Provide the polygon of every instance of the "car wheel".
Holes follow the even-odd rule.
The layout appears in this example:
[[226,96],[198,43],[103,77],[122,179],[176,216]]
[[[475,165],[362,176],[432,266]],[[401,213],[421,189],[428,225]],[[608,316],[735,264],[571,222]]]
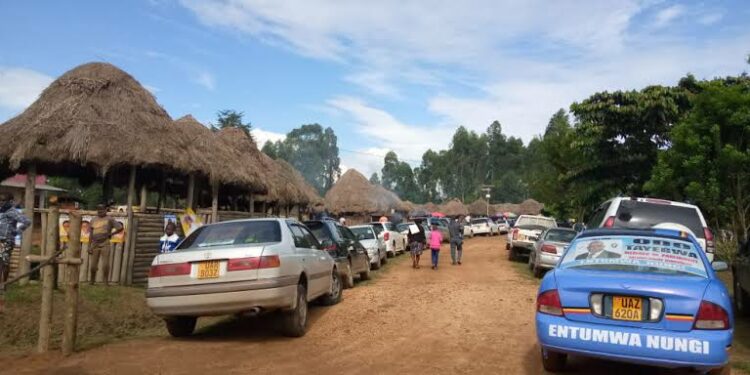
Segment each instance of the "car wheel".
[[506,250],[510,250],[511,248],[509,243],[506,243]]
[[297,294],[295,307],[290,311],[281,312],[281,331],[283,335],[290,337],[300,337],[304,336],[306,329],[308,306],[306,296],[306,287],[302,284],[297,284]]
[[386,251],[386,256],[381,259],[382,263],[383,264],[387,264],[389,256],[389,255]]
[[517,257],[517,252],[515,248],[513,247],[511,247],[508,253],[508,260],[514,262],[512,261],[516,261]]
[[320,298],[320,303],[327,306],[334,305],[341,301],[342,297],[342,284],[340,275],[338,274],[338,270],[334,270],[332,273],[331,288],[331,292]]
[[543,349],[542,347],[541,351],[542,359],[543,366],[546,371],[553,372],[559,372],[564,370],[566,363],[567,359],[567,355],[565,354]]
[[381,265],[381,261],[379,256],[378,254],[378,259],[375,264],[371,264],[371,268],[372,270],[376,270],[380,269]]
[[364,271],[359,273],[359,275],[360,281],[369,280],[370,278],[371,265],[369,261],[369,259],[366,264],[366,270]]
[[533,252],[529,254],[528,263],[528,267],[530,271],[533,271],[535,267],[534,262],[535,258]]
[[735,308],[739,316],[746,316],[750,315],[750,306],[747,304],[750,303],[750,297],[746,291],[742,287],[737,277],[736,279],[735,277],[733,285],[733,292]]
[[166,327],[170,335],[177,338],[182,337],[186,337],[192,335],[196,325],[197,319],[196,317],[182,316],[174,317],[165,318]]
[[535,264],[532,271],[535,278],[542,278],[545,272],[544,269],[543,269],[539,267]]
[[346,266],[346,272],[344,280],[344,287],[348,289],[349,288],[353,288],[354,286],[354,278],[351,265],[351,261],[349,261]]

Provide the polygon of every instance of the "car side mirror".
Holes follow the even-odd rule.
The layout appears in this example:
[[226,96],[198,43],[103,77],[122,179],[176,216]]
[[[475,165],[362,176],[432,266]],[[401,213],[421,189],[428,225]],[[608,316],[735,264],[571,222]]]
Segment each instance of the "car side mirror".
[[715,261],[711,263],[711,265],[714,271],[719,272],[725,271],[729,269],[728,265],[726,262],[722,261]]

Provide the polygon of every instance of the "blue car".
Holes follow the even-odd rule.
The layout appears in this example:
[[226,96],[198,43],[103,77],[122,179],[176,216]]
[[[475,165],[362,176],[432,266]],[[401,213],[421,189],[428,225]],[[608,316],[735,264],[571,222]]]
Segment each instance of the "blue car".
[[696,240],[688,233],[669,230],[596,229],[580,233],[568,247],[557,266],[542,279],[537,298],[536,326],[544,368],[552,372],[563,371],[568,354],[671,368],[691,368],[712,374],[729,374],[729,355],[733,334],[733,319],[730,296],[714,272],[728,268],[724,262],[710,263]]

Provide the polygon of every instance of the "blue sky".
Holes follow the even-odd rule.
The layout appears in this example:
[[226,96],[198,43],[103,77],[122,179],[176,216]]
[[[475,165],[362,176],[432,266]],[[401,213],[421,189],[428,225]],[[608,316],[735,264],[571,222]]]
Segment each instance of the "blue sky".
[[343,165],[369,174],[381,168],[383,154],[391,149],[415,165],[428,148],[444,149],[458,124],[482,132],[494,120],[500,120],[506,133],[528,140],[541,132],[553,112],[600,90],[637,89],[649,84],[673,84],[688,71],[701,78],[740,73],[748,69],[745,59],[750,50],[750,8],[745,0],[727,1],[608,0],[510,1],[487,0],[457,1],[344,1],[154,0],[148,1],[0,2],[0,122],[22,112],[55,77],[80,64],[91,61],[108,61],[126,70],[150,90],[174,119],[189,113],[208,124],[220,109],[242,110],[255,127],[258,140],[275,139],[301,124],[314,122],[333,127],[339,138]]

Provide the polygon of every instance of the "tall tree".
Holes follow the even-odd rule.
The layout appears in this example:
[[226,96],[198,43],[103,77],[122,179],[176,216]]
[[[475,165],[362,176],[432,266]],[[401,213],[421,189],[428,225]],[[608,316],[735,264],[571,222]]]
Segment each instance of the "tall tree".
[[370,182],[371,183],[375,185],[381,185],[381,181],[377,173],[378,172],[373,172],[369,180]]
[[389,151],[384,158],[384,165],[381,171],[382,179],[382,186],[393,191],[403,199],[413,201],[418,200],[420,196],[413,171],[410,165],[403,161],[399,161],[397,154],[393,151]]
[[232,127],[241,129],[247,135],[252,138],[251,132],[252,126],[250,122],[245,123],[243,120],[244,113],[229,109],[225,109],[217,112],[217,124],[211,126],[214,128],[222,129]]
[[283,141],[277,141],[273,147],[277,157],[287,161],[300,171],[307,181],[311,183],[321,194],[325,194],[332,186],[335,181],[340,175],[340,165],[339,150],[337,144],[337,137],[330,127],[324,129],[320,124],[306,124],[289,132]]

